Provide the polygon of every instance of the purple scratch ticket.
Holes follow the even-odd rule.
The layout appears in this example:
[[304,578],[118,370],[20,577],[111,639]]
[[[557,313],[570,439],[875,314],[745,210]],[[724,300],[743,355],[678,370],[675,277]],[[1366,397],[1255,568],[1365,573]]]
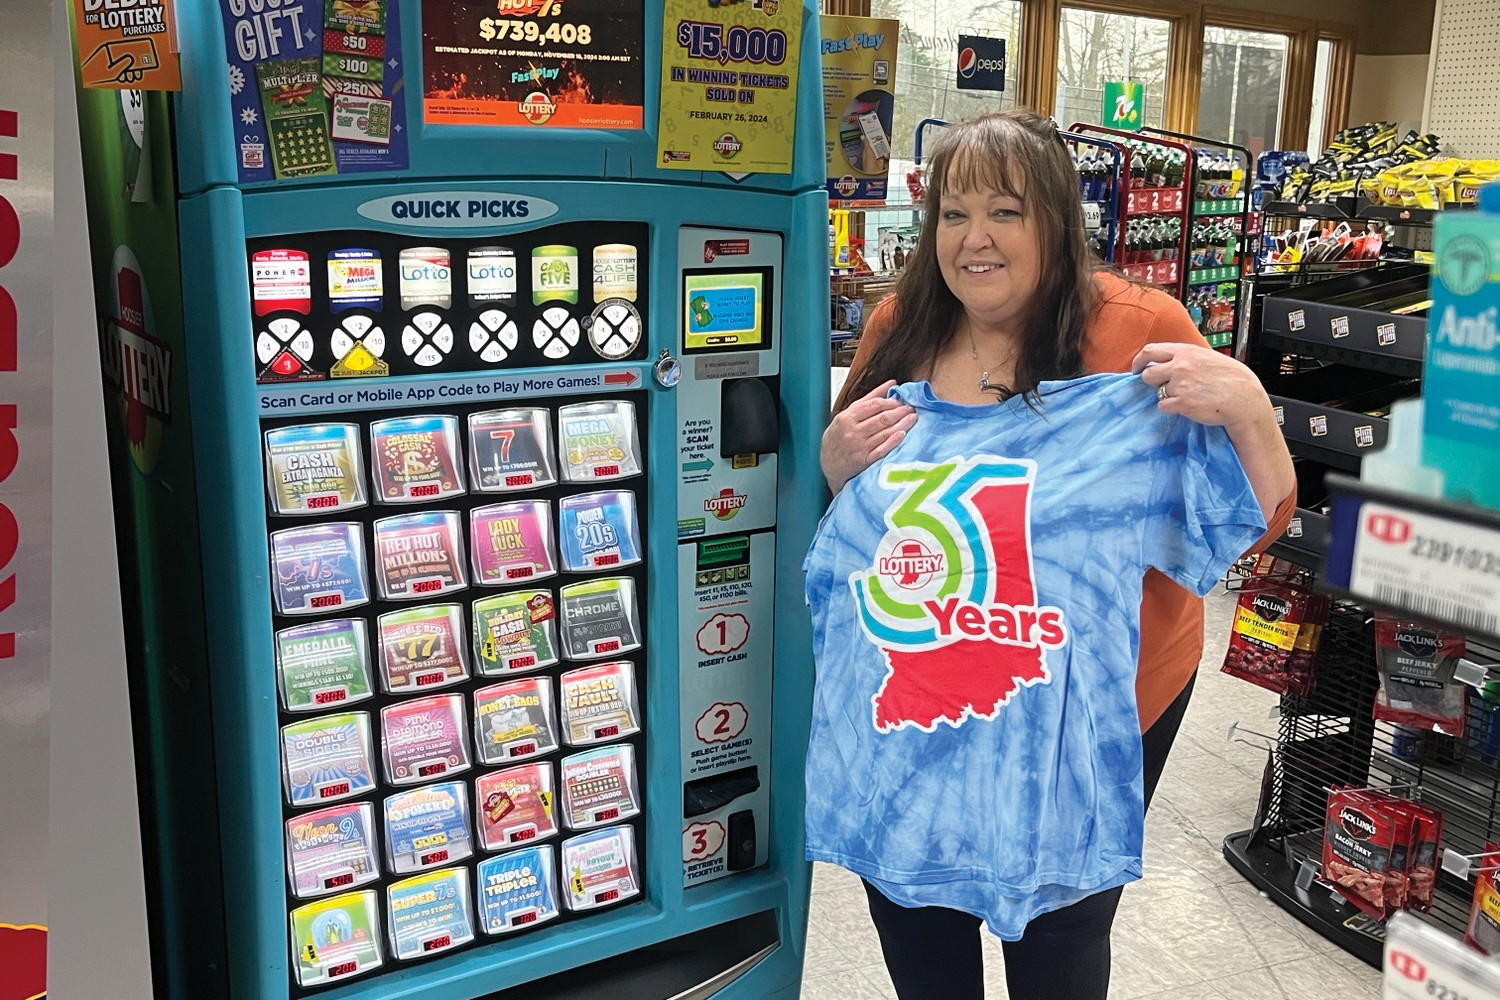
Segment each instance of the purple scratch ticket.
[[377,879],[380,875],[375,855],[374,807],[368,803],[352,803],[295,816],[286,822],[286,838],[289,870],[295,895],[299,898],[311,898],[335,891],[349,889]]
[[476,584],[495,586],[523,583],[555,575],[557,570],[552,537],[550,504],[545,501],[527,500],[478,508],[471,512],[471,548]]
[[273,532],[270,537],[272,562],[275,575],[274,594],[277,610],[284,615],[307,615],[353,607],[368,603],[369,595],[366,580],[361,525],[343,522],[304,526]]

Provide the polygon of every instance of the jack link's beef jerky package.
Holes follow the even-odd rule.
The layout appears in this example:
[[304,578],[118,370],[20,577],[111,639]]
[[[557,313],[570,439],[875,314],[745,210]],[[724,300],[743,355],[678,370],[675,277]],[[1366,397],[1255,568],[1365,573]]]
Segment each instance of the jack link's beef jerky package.
[[1396,824],[1361,791],[1343,789],[1330,792],[1327,805],[1322,877],[1362,910],[1377,919],[1384,919],[1387,911],[1386,885],[1396,838]]
[[1466,710],[1466,686],[1455,679],[1454,673],[1466,650],[1463,637],[1424,624],[1376,614],[1376,641],[1380,683],[1374,713],[1376,719],[1437,731],[1453,736],[1463,736]]
[[1300,589],[1289,585],[1251,579],[1240,594],[1223,671],[1274,691],[1287,691],[1287,666],[1295,650],[1306,610],[1306,596]]
[[1306,602],[1305,615],[1293,650],[1286,663],[1284,693],[1302,696],[1311,695],[1315,682],[1315,665],[1323,631],[1328,621],[1331,603],[1326,596],[1319,594],[1308,594]]
[[1500,865],[1500,843],[1489,843],[1477,866],[1476,888],[1464,942],[1482,953],[1491,956],[1500,954],[1500,886],[1497,882],[1497,869]]
[[1408,908],[1424,912],[1431,911],[1444,826],[1444,815],[1439,809],[1413,802],[1410,806],[1416,817],[1416,829],[1413,835],[1413,847],[1409,856],[1408,879],[1409,892]]

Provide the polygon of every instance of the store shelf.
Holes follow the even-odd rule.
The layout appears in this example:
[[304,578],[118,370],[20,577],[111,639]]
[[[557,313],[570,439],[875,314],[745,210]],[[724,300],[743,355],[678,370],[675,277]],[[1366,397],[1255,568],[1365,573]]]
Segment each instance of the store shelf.
[[[1380,303],[1425,294],[1429,279],[1427,268],[1414,264],[1356,271],[1265,297],[1261,323],[1262,332],[1290,344],[1295,353],[1304,345],[1323,351],[1331,349],[1344,352],[1339,358],[1357,366],[1389,370],[1394,367],[1407,371],[1418,369],[1425,352],[1427,327],[1425,315],[1397,315],[1378,307]],[[1387,366],[1386,361],[1410,362],[1405,366]],[[1364,365],[1365,358],[1374,364]]]
[[1199,199],[1194,202],[1193,217],[1236,216],[1242,215],[1245,210],[1245,204],[1242,198],[1232,199]]
[[1243,277],[1240,267],[1235,265],[1212,268],[1203,268],[1192,270],[1189,275],[1189,285],[1220,283],[1239,280]]
[[1339,220],[1384,221],[1399,225],[1429,226],[1442,211],[1472,211],[1477,206],[1463,205],[1449,205],[1440,210],[1391,206],[1374,205],[1364,198],[1342,198],[1332,203],[1267,202],[1262,208],[1265,216],[1297,216]]
[[1319,513],[1299,507],[1284,534],[1268,548],[1269,553],[1310,569],[1320,569],[1328,552],[1329,518]]
[[1403,493],[1344,476],[1331,475],[1332,509],[1325,583],[1330,589],[1369,604],[1455,628],[1500,643],[1500,511]]
[[1301,203],[1293,202],[1268,202],[1263,207],[1262,212],[1264,216],[1305,217],[1326,219],[1345,220],[1353,217],[1339,204],[1310,202]]
[[1357,908],[1332,892],[1326,884],[1316,881],[1307,889],[1297,887],[1297,868],[1292,859],[1300,860],[1288,845],[1277,845],[1257,839],[1250,830],[1230,835],[1223,844],[1224,858],[1253,885],[1301,922],[1363,961],[1377,968],[1381,965],[1384,945],[1383,926],[1371,924]]
[[1351,472],[1358,472],[1363,455],[1384,447],[1388,432],[1388,422],[1384,417],[1372,416],[1366,411],[1386,408],[1395,400],[1417,394],[1416,383],[1376,372],[1339,365],[1331,365],[1270,380],[1265,384],[1292,454],[1302,456]]

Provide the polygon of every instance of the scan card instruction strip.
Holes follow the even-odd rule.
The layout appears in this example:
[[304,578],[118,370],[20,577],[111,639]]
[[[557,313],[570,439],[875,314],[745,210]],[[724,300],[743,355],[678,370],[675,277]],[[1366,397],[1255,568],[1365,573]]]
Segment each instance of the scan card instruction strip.
[[259,411],[263,416],[289,416],[391,409],[418,405],[507,401],[517,396],[535,397],[618,392],[641,388],[643,377],[640,367],[618,367],[577,372],[539,373],[535,375],[499,375],[492,373],[470,373],[386,382],[381,385],[282,384],[258,387]]

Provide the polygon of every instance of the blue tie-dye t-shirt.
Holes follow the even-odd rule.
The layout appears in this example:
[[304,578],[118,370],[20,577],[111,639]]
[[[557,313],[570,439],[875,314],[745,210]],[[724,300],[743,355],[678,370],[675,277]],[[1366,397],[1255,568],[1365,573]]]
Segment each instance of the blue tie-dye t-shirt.
[[893,453],[852,480],[835,499],[808,553],[806,587],[814,624],[817,683],[807,771],[807,856],[851,868],[903,905],[940,905],[980,915],[1001,938],[1016,940],[1032,917],[1140,877],[1144,817],[1141,748],[1135,685],[1143,577],[1152,566],[1198,595],[1205,594],[1266,528],[1259,504],[1225,431],[1161,412],[1155,389],[1134,375],[1106,374],[1043,384],[1040,414],[1019,398],[977,406],[940,401],[925,382],[898,386],[892,393],[918,410],[916,426]]

